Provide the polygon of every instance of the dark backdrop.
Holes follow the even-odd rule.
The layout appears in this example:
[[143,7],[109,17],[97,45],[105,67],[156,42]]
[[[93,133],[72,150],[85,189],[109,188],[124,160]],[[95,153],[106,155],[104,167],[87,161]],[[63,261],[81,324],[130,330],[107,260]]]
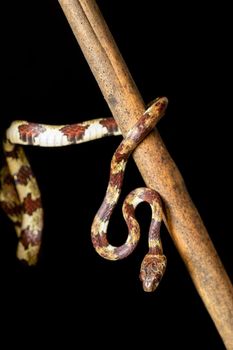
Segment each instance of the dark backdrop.
[[[99,347],[129,346],[133,339],[145,346],[156,349],[171,348],[187,349],[193,347],[207,349],[225,349],[208,314],[166,229],[162,229],[163,246],[168,259],[166,273],[157,291],[151,294],[144,293],[138,278],[140,263],[147,250],[147,233],[151,212],[144,204],[136,211],[142,226],[143,237],[136,251],[124,261],[114,262],[105,261],[95,253],[90,240],[90,226],[104,195],[108,179],[110,159],[121,138],[106,138],[101,140],[61,149],[45,149],[29,147],[25,149],[40,185],[45,213],[45,223],[41,253],[37,267],[29,268],[23,266],[15,259],[16,239],[12,224],[1,210],[1,271],[3,302],[7,309],[4,323],[21,331],[25,342],[31,332],[36,340],[49,333],[51,339],[73,343],[75,347],[83,340],[86,348],[93,339]],[[157,96],[166,95],[170,101],[166,115],[159,123],[159,129],[168,149],[183,175],[189,191],[205,223],[215,246],[228,273],[232,278],[232,254],[230,220],[230,207],[227,203],[230,197],[232,172],[230,168],[231,157],[230,148],[231,135],[230,126],[231,105],[232,58],[230,51],[230,22],[228,18],[229,9],[212,4],[204,9],[202,1],[184,5],[152,2],[97,1],[146,103]],[[3,2],[2,8],[1,71],[1,136],[10,122],[16,119],[24,119],[54,124],[71,123],[110,115],[108,108],[56,0],[45,1]],[[126,231],[119,206],[110,225],[110,238],[113,245],[124,242]],[[132,159],[128,164],[122,199],[131,189],[144,184]]]

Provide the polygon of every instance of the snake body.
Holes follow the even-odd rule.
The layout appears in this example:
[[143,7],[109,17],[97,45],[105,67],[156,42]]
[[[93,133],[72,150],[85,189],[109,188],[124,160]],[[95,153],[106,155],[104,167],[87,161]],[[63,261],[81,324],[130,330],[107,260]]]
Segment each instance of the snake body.
[[[41,236],[43,225],[43,212],[39,188],[35,177],[21,145],[32,145],[44,147],[57,147],[81,143],[108,136],[122,134],[118,128],[114,118],[103,118],[70,125],[51,125],[35,123],[24,121],[14,121],[6,131],[6,139],[3,144],[6,160],[6,164],[0,172],[0,204],[14,224],[19,241],[17,251],[17,257],[31,265],[36,264],[41,243]],[[162,210],[160,197],[156,191],[146,188],[140,188],[131,192],[124,201],[123,214],[129,231],[126,243],[119,247],[114,247],[109,244],[107,238],[107,229],[111,214],[119,198],[126,165],[129,156],[138,145],[154,127],[157,122],[164,114],[167,104],[167,98],[159,98],[149,107],[136,124],[129,132],[116,151],[112,159],[109,183],[104,200],[94,219],[91,230],[91,237],[94,248],[102,257],[112,260],[122,259],[132,253],[138,242],[140,235],[139,225],[135,219],[134,212],[138,204],[143,201],[148,202],[152,210],[152,218],[149,233],[149,252],[142,261],[140,276],[145,291],[151,291],[156,288],[164,272],[166,264],[166,259],[163,253],[160,237],[160,228],[162,217]]]
[[6,163],[0,171],[0,205],[14,224],[16,233],[19,240],[16,254],[19,260],[25,261],[28,265],[36,265],[41,244],[41,238],[43,226],[43,211],[39,187],[28,160],[23,149],[20,145],[30,145],[44,147],[59,147],[86,142],[109,136],[116,136],[121,134],[114,118],[100,118],[75,124],[61,125],[50,125],[17,120],[12,122],[6,132],[6,138],[3,143],[3,147],[5,155]]
[[114,119],[115,118],[100,118],[80,123],[64,125],[51,125],[35,123],[24,121],[14,121],[6,131],[6,139],[12,144],[30,145],[44,147],[60,147],[87,142],[108,136],[115,136],[122,135]]
[[25,261],[30,265],[34,265],[37,261],[39,251],[41,243],[41,237],[43,226],[43,210],[41,202],[41,197],[38,185],[29,163],[22,148],[9,142],[8,140],[5,140],[3,144],[6,158],[6,165],[1,169],[0,176],[1,183],[0,192],[0,204],[8,216],[13,222],[15,227],[16,233],[19,239],[17,250],[17,257],[21,260]]
[[152,213],[152,218],[149,235],[149,253],[145,257],[142,263],[141,268],[140,277],[143,283],[143,287],[145,291],[153,291],[157,286],[164,272],[166,264],[166,259],[162,252],[162,247],[159,232],[162,216],[162,210],[159,196],[156,191],[146,188],[141,188],[130,193],[123,205],[123,215],[128,227],[128,236],[126,242],[119,247],[115,247],[110,244],[107,239],[107,230],[110,218],[120,195],[125,169],[129,156],[139,144],[155,126],[157,122],[163,115],[167,106],[167,98],[158,98],[146,111],[136,124],[128,133],[119,146],[113,156],[110,169],[110,177],[106,193],[103,202],[94,219],[91,230],[92,242],[98,254],[107,259],[112,260],[117,260],[127,257],[136,247],[140,237],[140,230],[139,225],[135,218],[134,213],[137,206],[140,202],[145,201],[151,205]]

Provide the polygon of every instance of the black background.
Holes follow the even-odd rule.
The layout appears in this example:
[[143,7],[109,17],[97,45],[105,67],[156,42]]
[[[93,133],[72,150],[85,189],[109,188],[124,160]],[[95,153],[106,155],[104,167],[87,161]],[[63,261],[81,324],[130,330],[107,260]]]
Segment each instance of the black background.
[[[144,205],[137,209],[137,214],[142,226],[142,239],[136,251],[124,261],[114,262],[104,260],[95,253],[90,240],[90,227],[94,216],[103,198],[108,180],[110,159],[121,138],[106,138],[101,140],[61,149],[49,149],[30,147],[25,149],[41,189],[45,215],[45,223],[42,247],[38,264],[34,269],[23,266],[15,259],[16,239],[12,224],[1,210],[1,289],[5,296],[2,300],[7,309],[4,324],[21,332],[24,343],[30,332],[36,340],[49,333],[49,340],[70,343],[77,347],[83,339],[86,348],[92,339],[100,347],[129,346],[134,339],[144,347],[185,349],[199,347],[207,349],[225,349],[211,320],[169,235],[163,226],[162,233],[164,249],[168,261],[166,273],[158,289],[152,294],[144,293],[138,278],[140,263],[147,250],[147,234],[150,218],[150,210]],[[231,107],[232,58],[230,50],[230,22],[228,18],[229,8],[212,4],[204,8],[202,3],[176,4],[149,2],[97,1],[135,81],[146,103],[161,95],[168,96],[169,105],[166,115],[159,123],[158,128],[172,156],[182,173],[190,193],[204,221],[220,257],[228,273],[232,279],[231,233],[230,222],[231,206],[226,204],[230,198],[232,173],[230,166],[232,155],[230,151],[231,131],[230,125]],[[4,2],[1,6],[2,25],[1,36],[1,116],[0,123],[1,137],[11,121],[18,119],[55,124],[71,123],[110,115],[109,110],[93,77],[57,1],[42,1]],[[126,230],[119,206],[109,227],[111,244],[120,244],[125,240]],[[128,163],[122,198],[132,189],[144,184],[132,160]]]

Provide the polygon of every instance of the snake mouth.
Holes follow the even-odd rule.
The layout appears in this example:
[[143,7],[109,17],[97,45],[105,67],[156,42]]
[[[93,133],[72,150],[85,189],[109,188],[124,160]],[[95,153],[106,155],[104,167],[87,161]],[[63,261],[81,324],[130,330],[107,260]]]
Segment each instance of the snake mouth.
[[149,280],[144,280],[143,283],[143,288],[144,292],[154,292],[158,286],[160,281],[161,280],[157,280],[158,279],[151,281],[152,280],[147,281]]
[[152,292],[156,289],[154,287],[153,289],[151,285],[147,285],[143,283],[143,288],[144,292]]

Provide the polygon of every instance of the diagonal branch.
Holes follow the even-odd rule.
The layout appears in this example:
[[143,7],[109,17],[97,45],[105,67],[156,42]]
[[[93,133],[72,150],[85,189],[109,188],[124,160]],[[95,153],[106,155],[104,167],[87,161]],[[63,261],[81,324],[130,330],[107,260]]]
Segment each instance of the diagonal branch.
[[[134,159],[147,186],[156,189],[160,194],[165,202],[166,210],[167,226],[171,236],[178,250],[186,265],[194,283],[227,348],[233,350],[233,292],[231,283],[226,273],[211,241],[204,225],[187,191],[179,171],[170,156],[157,131],[156,131],[144,140],[134,153]],[[94,0],[58,0],[96,79],[107,103],[121,130],[123,135],[133,126],[144,111],[144,104],[135,84],[103,18]]]

